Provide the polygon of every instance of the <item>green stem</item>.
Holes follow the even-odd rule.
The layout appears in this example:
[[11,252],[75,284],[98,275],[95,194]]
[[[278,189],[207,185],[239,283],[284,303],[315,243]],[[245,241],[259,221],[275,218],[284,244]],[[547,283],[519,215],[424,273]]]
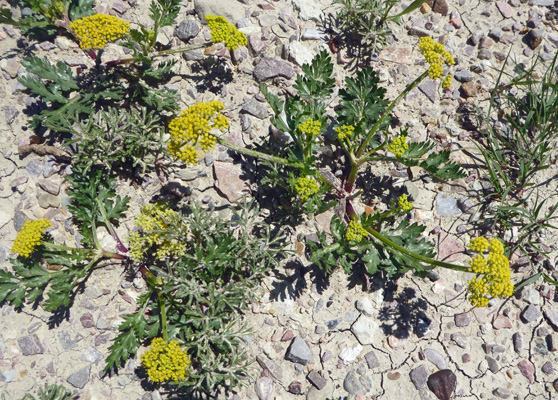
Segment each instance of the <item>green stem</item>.
[[366,138],[361,144],[358,150],[356,155],[357,159],[360,159],[373,136],[379,128],[389,116],[391,112],[399,102],[425,78],[428,76],[428,69],[417,78],[403,90],[395,100],[390,104],[381,117],[373,127]]
[[161,292],[162,291],[160,291],[156,289],[157,291],[160,308],[161,314],[160,312],[161,318],[161,328],[163,336],[164,343],[168,343],[167,321],[166,308],[166,306],[164,298]]
[[383,243],[396,250],[419,261],[445,268],[463,272],[472,272],[470,268],[468,267],[458,265],[444,262],[440,261],[427,257],[419,255],[413,252],[408,250],[392,241],[381,234],[375,230],[371,228],[365,228],[370,234]]
[[292,162],[283,158],[263,153],[258,151],[245,148],[237,145],[218,137],[216,137],[218,143],[230,149],[245,155],[252,157],[261,159],[275,163],[284,165],[289,166],[300,169],[304,169],[304,164],[297,162]]
[[[151,57],[156,57],[175,54],[194,50],[201,48],[208,47],[214,43],[212,42],[209,42],[200,44],[189,46],[155,52],[146,56]],[[131,63],[137,61],[137,58],[133,57],[129,58],[109,61],[110,62],[105,63],[112,66],[119,65]]]

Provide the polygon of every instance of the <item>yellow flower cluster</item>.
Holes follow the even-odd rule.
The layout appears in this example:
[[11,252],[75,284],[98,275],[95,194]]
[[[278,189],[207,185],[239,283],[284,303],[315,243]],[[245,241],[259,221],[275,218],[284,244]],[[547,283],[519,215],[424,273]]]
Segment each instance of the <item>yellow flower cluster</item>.
[[204,152],[215,147],[216,142],[216,137],[210,132],[214,129],[222,131],[229,127],[229,120],[220,112],[224,109],[224,105],[219,101],[212,101],[208,102],[201,102],[194,105],[183,111],[180,116],[172,120],[169,124],[169,131],[171,138],[168,147],[170,154],[188,164],[195,165],[199,158],[199,154],[195,147],[198,144]]
[[187,371],[190,367],[191,362],[187,354],[179,345],[177,341],[173,340],[166,344],[162,338],[155,338],[152,342],[149,350],[141,356],[142,365],[146,369],[148,377],[152,382],[159,383],[171,380],[177,382],[185,379],[187,375]]
[[318,120],[306,119],[303,123],[299,124],[298,128],[300,132],[301,132],[309,137],[313,136],[317,136],[320,134],[322,123]]
[[413,209],[413,205],[412,203],[408,201],[408,199],[407,195],[403,194],[398,199],[398,203],[399,209],[405,212],[408,212],[412,210]]
[[111,15],[99,14],[95,14],[75,21],[70,24],[70,29],[74,31],[76,36],[79,40],[81,49],[97,49],[104,48],[107,43],[120,39],[129,34],[130,27],[129,23]]
[[18,233],[12,248],[12,252],[19,254],[22,257],[27,258],[35,249],[41,242],[44,234],[44,230],[52,225],[47,219],[40,219],[38,220],[30,221],[26,221],[24,225]]
[[342,125],[335,129],[335,131],[338,135],[338,139],[341,140],[351,137],[354,131],[354,126],[350,125]]
[[244,33],[240,32],[235,26],[229,23],[225,17],[210,15],[206,15],[206,19],[211,32],[212,42],[217,43],[223,41],[225,42],[225,46],[230,50],[234,50],[240,46],[247,46],[247,39]]
[[301,177],[296,180],[295,186],[295,191],[300,195],[301,200],[306,201],[310,197],[315,194],[319,191],[319,186],[317,182],[313,178],[307,177]]
[[[470,295],[469,300],[473,306],[484,307],[488,305],[489,301],[489,297],[499,297],[504,298],[512,295],[514,287],[510,281],[511,275],[508,258],[504,255],[504,246],[498,239],[494,238],[489,241],[485,237],[473,238],[468,245],[470,249],[478,253],[470,262],[471,270],[478,275],[469,282],[468,289]],[[488,250],[489,253],[487,259],[481,254]]]
[[[429,70],[429,74],[432,79],[442,79],[443,71],[442,65],[445,64],[449,66],[455,64],[455,61],[452,55],[444,49],[444,46],[440,43],[436,43],[431,37],[422,37],[419,42],[419,50],[424,56],[426,60],[430,65]],[[445,89],[451,86],[451,76],[444,78],[442,85]]]
[[409,147],[407,143],[406,142],[406,136],[402,135],[394,138],[391,144],[388,145],[387,150],[392,153],[397,157],[395,158],[401,158],[405,152]]
[[346,236],[347,240],[351,241],[355,241],[359,242],[363,240],[363,238],[367,237],[368,233],[358,221],[354,219],[350,221],[349,226],[347,229]]
[[159,203],[157,204],[148,204],[143,207],[141,214],[136,217],[135,222],[138,227],[142,228],[143,232],[141,233],[137,231],[131,232],[128,238],[131,258],[137,261],[141,261],[148,250],[154,247],[155,255],[158,260],[163,260],[170,256],[180,256],[184,254],[186,250],[186,244],[176,239],[165,238],[169,232],[169,222],[178,220],[180,214]]

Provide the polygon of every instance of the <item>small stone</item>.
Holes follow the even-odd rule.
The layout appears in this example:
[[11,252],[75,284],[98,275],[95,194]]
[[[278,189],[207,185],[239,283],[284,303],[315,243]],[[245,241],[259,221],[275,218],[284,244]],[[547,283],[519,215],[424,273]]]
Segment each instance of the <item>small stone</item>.
[[410,373],[410,378],[416,389],[419,390],[426,384],[428,376],[428,372],[426,366],[423,364],[418,367],[411,370]]
[[91,369],[91,365],[87,365],[87,366],[75,372],[71,375],[68,377],[67,382],[73,386],[79,389],[83,389],[87,383],[88,383]]
[[279,381],[280,383],[282,380],[282,370],[278,363],[277,363],[273,360],[260,356],[256,356],[256,360],[262,369],[268,371],[272,377]]
[[455,323],[457,327],[465,327],[469,325],[471,321],[471,318],[469,314],[467,313],[462,313],[460,314],[456,314],[454,317]]
[[430,348],[424,350],[424,353],[427,359],[439,369],[442,370],[447,368],[447,362],[444,356],[435,350]]
[[372,317],[374,313],[374,307],[372,303],[368,297],[362,297],[356,301],[356,309],[365,315],[369,317]]
[[543,311],[543,313],[548,322],[552,327],[554,330],[558,331],[558,314],[555,310],[551,309],[548,309]]
[[379,325],[376,319],[367,317],[363,315],[351,326],[351,331],[362,345],[366,345],[374,343],[376,338]]
[[509,398],[511,396],[511,392],[507,389],[503,387],[502,387],[495,389],[493,392],[494,395],[500,398],[505,399]]
[[555,1],[553,0],[529,0],[529,5],[532,6],[553,7],[555,3]]
[[258,379],[255,384],[255,390],[257,395],[260,400],[271,400],[273,392],[273,380],[268,377],[264,377]]
[[[14,227],[16,231],[19,231],[24,225],[26,221],[30,220],[30,219],[24,212],[20,211],[15,211],[13,221]],[[0,227],[4,226],[3,225],[3,218],[0,217]],[[9,216],[6,212],[7,218],[8,222],[9,220]]]
[[[490,60],[492,56],[492,52],[487,49],[480,49],[477,56],[479,60]],[[466,97],[472,97],[476,96],[476,90],[473,92],[475,93],[468,96]]]
[[502,28],[496,27],[489,31],[488,36],[498,42],[500,41],[503,34]]
[[307,376],[307,379],[319,390],[323,389],[327,384],[328,381],[321,376],[316,370],[312,370]]
[[372,369],[378,367],[380,364],[378,359],[374,351],[371,351],[364,356],[364,357],[367,363],[369,369]]
[[248,41],[249,47],[253,53],[253,55],[258,55],[264,51],[265,51],[266,47],[265,43],[261,40],[261,36],[257,34],[253,33],[253,34],[248,35]]
[[497,361],[493,358],[489,356],[486,356],[486,360],[488,365],[488,369],[493,373],[495,374],[498,373],[499,369],[499,366]]
[[555,334],[549,334],[546,336],[546,340],[547,346],[549,351],[554,352],[558,350],[558,334],[557,334],[553,333]]
[[448,2],[445,0],[427,0],[426,3],[432,8],[433,12],[438,13],[444,16],[448,14],[449,10]]
[[538,291],[534,289],[530,288],[526,289],[524,289],[521,293],[521,299],[526,302],[530,304],[536,305],[540,305],[541,303],[541,297]]
[[49,193],[43,192],[41,192],[38,196],[38,202],[41,208],[47,209],[50,208],[58,208],[60,205],[60,199],[56,196]]
[[291,340],[294,336],[294,334],[292,330],[287,330],[282,336],[280,340],[283,342]]
[[174,32],[175,36],[181,40],[185,42],[189,41],[191,39],[196,37],[199,33],[201,28],[195,19],[190,18],[182,21],[179,23]]
[[456,332],[451,334],[451,340],[455,343],[460,347],[465,349],[468,345],[468,337],[460,332]]
[[59,331],[58,334],[59,341],[61,345],[64,350],[69,350],[74,348],[78,345],[77,344],[73,338],[72,340],[71,333],[67,331]]
[[359,376],[356,371],[352,370],[346,376],[344,380],[343,385],[344,390],[353,395],[364,395],[369,392],[372,388],[372,381],[367,375]]
[[96,349],[92,346],[88,346],[85,350],[81,355],[81,360],[84,361],[96,364],[104,359],[103,354]]
[[94,343],[96,347],[100,347],[99,346],[107,343],[109,339],[110,335],[110,333],[105,333],[107,334],[103,334],[96,336]]
[[548,375],[553,374],[554,372],[553,364],[549,361],[548,360],[541,368],[542,372]]
[[466,353],[462,355],[462,362],[465,363],[471,362],[472,358],[472,356],[470,354]]
[[436,198],[436,211],[439,216],[444,217],[453,216],[457,216],[461,214],[461,210],[457,206],[457,201],[451,196],[445,193],[439,193]]
[[509,318],[503,315],[496,315],[492,323],[493,328],[497,330],[502,329],[510,329],[512,328],[512,324]]
[[379,53],[379,58],[384,61],[391,62],[403,65],[412,65],[413,61],[412,52],[410,48],[406,47],[396,47],[393,45],[386,48]]
[[80,318],[81,323],[84,328],[91,328],[95,326],[94,321],[93,315],[90,313],[84,313]]
[[531,304],[528,306],[522,311],[521,316],[521,320],[525,323],[530,323],[539,319],[542,315],[542,314],[538,307],[535,306]]
[[507,2],[503,1],[497,1],[496,5],[498,9],[504,18],[511,18],[514,14],[514,12],[512,8]]
[[259,17],[259,22],[260,26],[265,27],[270,27],[274,25],[278,24],[279,21],[276,15],[270,14],[264,14]]
[[263,57],[255,68],[253,73],[256,79],[260,81],[264,81],[275,77],[280,76],[290,79],[294,76],[295,72],[294,69],[290,63],[280,60],[268,57]]
[[531,50],[535,50],[542,42],[544,33],[544,29],[532,29],[524,36],[523,41],[528,45]]
[[387,377],[388,379],[393,381],[398,380],[401,376],[400,372],[396,371],[395,372],[391,371],[387,373]]
[[287,392],[297,395],[299,395],[303,393],[302,384],[303,383],[296,381],[294,381],[290,383],[287,390],[289,391]]
[[256,117],[260,119],[264,119],[268,117],[267,106],[253,98],[244,102],[241,111],[245,112]]
[[428,388],[437,396],[439,400],[450,400],[452,395],[455,390],[457,381],[457,377],[451,370],[443,369],[429,376],[427,382]]
[[523,376],[524,376],[528,379],[531,384],[534,382],[534,365],[528,360],[524,360],[518,363],[518,367]]
[[321,40],[325,38],[325,34],[321,30],[314,28],[306,28],[302,34],[301,39],[304,40]]
[[45,350],[39,338],[36,334],[25,336],[17,339],[18,344],[24,356],[30,355],[43,354]]
[[437,85],[435,81],[430,79],[427,80],[427,81],[423,83],[418,86],[419,90],[433,103],[435,103],[437,98]]
[[346,364],[352,363],[353,362],[357,359],[361,352],[362,352],[363,348],[361,345],[355,345],[357,346],[345,348],[340,352],[339,357]]
[[522,350],[523,346],[523,334],[519,332],[516,332],[512,337],[512,339],[514,350],[517,354],[520,354]]
[[215,185],[219,192],[223,194],[230,202],[234,202],[242,198],[242,197],[248,189],[247,182],[240,177],[244,175],[241,165],[220,162],[216,162],[213,166],[216,179]]
[[312,350],[308,346],[305,341],[298,337],[295,337],[292,342],[289,348],[285,357],[289,361],[305,365],[313,362],[313,354]]
[[454,78],[458,81],[463,83],[472,81],[474,78],[472,74],[467,70],[462,70],[455,73]]

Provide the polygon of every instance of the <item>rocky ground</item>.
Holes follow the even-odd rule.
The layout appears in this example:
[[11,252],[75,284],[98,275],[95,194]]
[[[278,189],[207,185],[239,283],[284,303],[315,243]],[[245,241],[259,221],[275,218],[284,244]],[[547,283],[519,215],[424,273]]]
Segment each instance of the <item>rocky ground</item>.
[[[506,302],[497,301],[486,309],[471,309],[463,291],[469,276],[438,269],[425,280],[407,275],[393,284],[379,281],[354,285],[340,270],[334,273],[325,289],[315,281],[299,244],[297,262],[285,270],[290,280],[265,279],[261,286],[261,300],[250,308],[243,318],[254,331],[244,339],[255,368],[254,378],[232,398],[269,399],[329,399],[353,395],[360,399],[436,399],[425,383],[429,375],[449,368],[457,378],[456,398],[468,399],[558,399],[558,309],[554,286],[537,282]],[[448,3],[444,0],[404,18],[387,48],[372,61],[391,99],[424,70],[417,47],[418,37],[428,35],[443,42],[456,59],[455,80],[450,90],[443,93],[436,82],[427,81],[407,96],[394,112],[403,124],[410,125],[410,140],[432,138],[442,147],[471,149],[470,133],[458,123],[457,107],[467,101],[484,107],[506,56],[530,66],[532,57],[538,54],[544,64],[553,58],[558,42],[554,0],[458,1]],[[145,287],[142,279],[126,280],[120,268],[115,266],[96,271],[73,307],[70,318],[53,328],[42,309],[15,311],[10,305],[0,308],[0,393],[10,400],[35,392],[46,383],[60,382],[80,392],[81,399],[160,399],[161,393],[145,389],[135,372],[138,362],[132,359],[118,375],[102,376],[103,362],[123,316],[135,308],[135,300]],[[233,72],[232,83],[214,82],[218,90],[202,92],[186,75],[191,75],[192,61],[203,57],[202,51],[185,54],[170,85],[180,92],[184,108],[196,101],[217,98],[224,102],[231,121],[229,139],[242,145],[268,134],[270,109],[258,90],[258,79],[287,89],[301,66],[320,50],[329,47],[320,21],[337,11],[328,0],[257,1],[249,0],[199,0],[184,3],[177,28],[164,29],[158,40],[164,44],[182,45],[181,40],[203,41],[210,33],[190,10],[225,16],[248,35],[249,47],[237,50],[229,63]],[[15,27],[0,26],[0,133],[2,140],[0,162],[0,262],[5,269],[15,235],[26,219],[47,218],[52,221],[55,240],[76,241],[67,206],[65,168],[48,156],[19,156],[17,147],[29,142],[28,117],[22,112],[30,99],[16,79],[27,72],[20,64],[29,47]],[[465,264],[464,246],[473,235],[470,223],[481,217],[477,212],[481,181],[474,159],[458,151],[451,156],[468,166],[469,177],[446,185],[433,182],[416,171],[399,170],[389,165],[372,165],[372,171],[393,177],[393,185],[410,193],[415,199],[414,219],[427,225],[430,238],[438,244],[439,259]],[[120,191],[133,197],[130,218],[121,228],[123,237],[132,224],[132,215],[170,179],[192,188],[189,201],[226,205],[256,188],[245,179],[241,168],[224,149],[216,149],[196,168],[179,169],[167,178],[150,176],[136,189],[122,181]],[[35,43],[33,53],[76,67],[92,63],[75,44],[62,37],[52,42]],[[147,22],[145,1],[96,2],[99,12],[112,13],[131,22]],[[342,51],[334,55],[336,78],[340,84],[354,66],[350,55]],[[326,213],[300,228],[301,236],[312,232],[315,226],[327,229],[330,214]],[[516,282],[529,275],[528,260],[515,260],[513,278]],[[555,257],[556,233],[549,232],[545,240]],[[215,46],[205,52],[228,56],[222,47]],[[546,195],[557,191],[554,179],[544,189]],[[556,175],[555,167],[540,177],[541,182]],[[115,46],[107,50],[109,58],[121,51]],[[225,209],[221,213],[224,218],[231,214]]]

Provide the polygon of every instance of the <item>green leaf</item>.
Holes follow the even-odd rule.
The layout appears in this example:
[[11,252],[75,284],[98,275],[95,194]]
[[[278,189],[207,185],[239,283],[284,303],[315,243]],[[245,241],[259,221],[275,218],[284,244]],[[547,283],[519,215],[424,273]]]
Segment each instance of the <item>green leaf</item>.
[[72,71],[67,65],[60,61],[55,66],[48,61],[41,59],[38,57],[33,56],[24,59],[22,65],[31,73],[38,75],[40,78],[52,81],[54,85],[51,89],[64,92],[79,89],[79,88],[73,77]]
[[302,65],[302,68],[304,75],[301,74],[297,75],[296,81],[293,87],[298,90],[298,95],[302,98],[310,101],[323,100],[332,94],[335,83],[335,79],[332,78],[333,70],[333,66],[331,59],[326,50],[323,50],[315,56],[311,63]]
[[92,15],[96,13],[94,9],[94,0],[70,0],[70,3],[68,12],[70,20],[73,21]]

